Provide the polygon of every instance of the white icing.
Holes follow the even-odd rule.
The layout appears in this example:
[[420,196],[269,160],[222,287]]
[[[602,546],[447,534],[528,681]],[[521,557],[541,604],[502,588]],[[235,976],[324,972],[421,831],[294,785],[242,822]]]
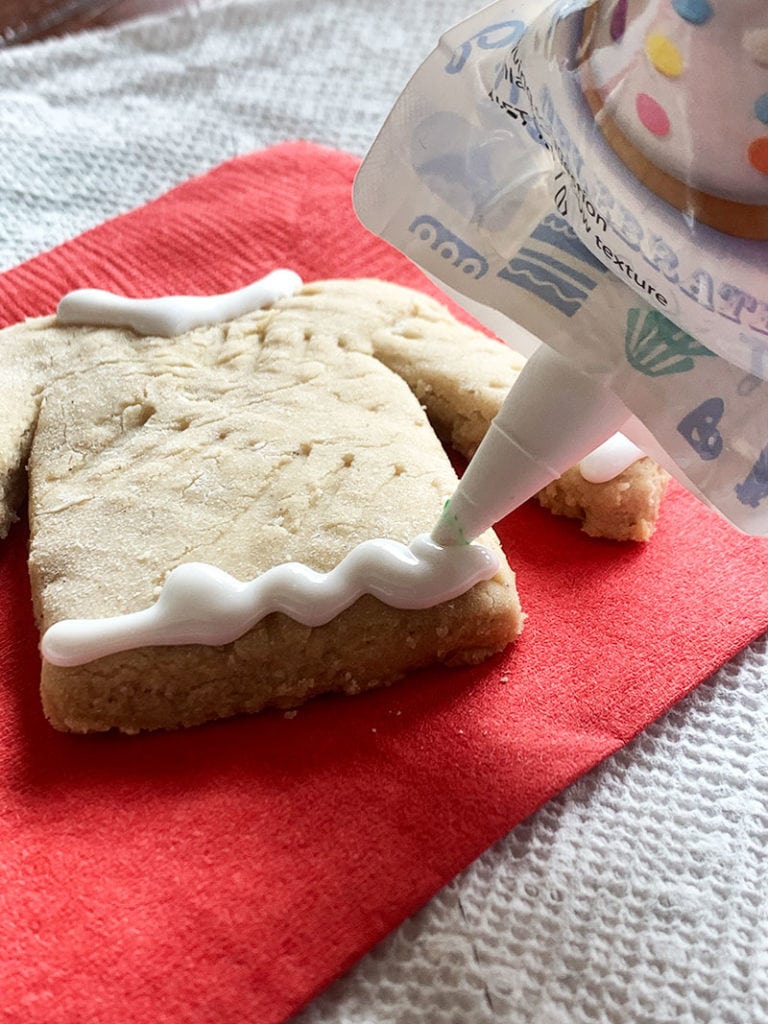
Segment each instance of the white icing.
[[593,483],[603,483],[614,479],[637,461],[644,457],[644,452],[625,436],[620,433],[616,433],[582,460],[579,465],[582,477],[587,481]]
[[77,666],[110,654],[146,646],[195,644],[220,645],[235,641],[269,613],[280,612],[305,625],[315,627],[328,622],[366,593],[395,608],[422,610],[459,596],[476,584],[495,575],[500,564],[496,554],[477,544],[443,547],[421,534],[408,546],[388,539],[374,539],[359,544],[332,570],[323,574],[297,562],[275,566],[250,582],[241,582],[215,566],[202,563],[184,563],[170,572],[155,604],[144,610],[109,618],[58,621],[45,632],[41,646],[44,658],[59,666]]
[[69,293],[62,298],[57,308],[57,318],[62,324],[128,327],[142,335],[172,337],[185,333],[194,328],[227,321],[268,305],[299,290],[302,286],[302,279],[291,270],[278,269],[252,284],[238,290],[211,296],[169,296],[160,298],[140,299],[128,298],[98,289],[80,289]]

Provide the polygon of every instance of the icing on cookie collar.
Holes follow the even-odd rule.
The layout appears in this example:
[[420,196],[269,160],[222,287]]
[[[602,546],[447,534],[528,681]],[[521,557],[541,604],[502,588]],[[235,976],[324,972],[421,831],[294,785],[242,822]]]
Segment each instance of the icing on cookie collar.
[[102,619],[63,620],[50,627],[43,636],[40,650],[51,664],[74,667],[111,654],[142,647],[193,644],[216,646],[233,642],[269,613],[280,612],[309,627],[324,625],[366,593],[391,606],[402,609],[424,609],[459,596],[479,582],[494,577],[500,565],[496,554],[477,544],[445,548],[424,535],[419,535],[409,546],[387,539],[366,540],[351,550],[333,570],[323,574],[295,561],[275,566],[250,582],[241,582],[220,569],[206,563],[184,563],[170,572],[155,604],[138,612]]
[[304,283],[297,274],[287,269],[277,269],[258,281],[238,290],[211,296],[168,296],[159,298],[139,299],[128,298],[98,289],[80,289],[69,293],[62,298],[57,309],[57,318],[61,324],[130,328],[140,334],[148,336],[175,337],[200,326],[207,326],[231,320],[271,304],[298,291]]

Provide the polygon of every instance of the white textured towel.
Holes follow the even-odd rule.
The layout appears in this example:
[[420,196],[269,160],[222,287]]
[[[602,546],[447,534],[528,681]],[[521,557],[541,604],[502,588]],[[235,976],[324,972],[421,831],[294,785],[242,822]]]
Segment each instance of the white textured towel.
[[[768,894],[765,849],[768,830],[768,648],[761,642],[748,650],[626,748],[511,833],[297,1018],[296,1024],[758,1024],[768,1020]],[[444,29],[474,11],[472,0],[223,0],[112,28],[0,53],[0,122],[4,153],[0,168],[0,266],[9,267],[226,159],[286,139],[305,138],[363,154],[403,85]]]

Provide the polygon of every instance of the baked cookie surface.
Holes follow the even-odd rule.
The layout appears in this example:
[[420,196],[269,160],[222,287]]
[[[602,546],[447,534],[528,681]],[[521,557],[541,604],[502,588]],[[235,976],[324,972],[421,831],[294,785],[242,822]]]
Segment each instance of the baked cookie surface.
[[[37,389],[41,395],[29,458],[30,572],[40,632],[63,619],[113,617],[151,606],[170,570],[187,561],[210,563],[243,581],[257,577],[279,563],[297,561],[327,573],[361,541],[380,536],[407,543],[431,528],[458,481],[421,405],[404,381],[366,350],[370,336],[414,304],[404,289],[369,299],[349,282],[333,303],[317,288],[222,326],[199,329],[173,339],[143,338],[125,330],[59,327],[52,321],[37,322],[32,337],[45,336],[48,353],[65,352],[66,370],[59,365]],[[271,706],[293,707],[321,691],[358,692],[431,664],[472,664],[501,650],[519,634],[522,618],[513,576],[493,535],[482,539],[501,559],[498,574],[461,596],[428,609],[398,610],[366,595],[325,625],[309,628],[280,613],[271,614],[230,644],[143,647],[109,655],[72,668],[43,662],[42,695],[46,715],[57,728],[78,731],[118,728],[126,731],[183,726]]]
[[[0,424],[2,516],[6,527],[18,510],[26,460],[29,466],[30,570],[37,621],[42,632],[62,620],[111,618],[152,606],[171,570],[187,561],[209,563],[245,582],[284,562],[296,561],[328,573],[360,542],[383,536],[406,544],[433,527],[458,481],[437,435],[468,457],[473,453],[524,363],[520,355],[455,320],[442,305],[410,289],[373,280],[316,282],[262,310],[214,327],[198,328],[172,338],[146,337],[125,329],[62,326],[54,317],[34,320],[1,333],[14,395]],[[126,731],[184,726],[272,706],[291,708],[320,692],[355,692],[394,681],[420,666],[474,664],[503,649],[519,635],[523,619],[512,573],[492,533],[479,539],[501,559],[497,575],[434,607],[399,611],[366,594],[325,625],[307,627],[279,612],[270,614],[235,640],[214,647],[199,643],[138,647],[69,667],[43,662],[42,695],[46,715],[58,729],[84,732],[117,728]],[[564,479],[565,515],[604,503],[604,487]],[[629,536],[620,508],[601,516],[602,535]],[[619,505],[631,502],[634,514],[650,493],[640,485],[618,487]]]

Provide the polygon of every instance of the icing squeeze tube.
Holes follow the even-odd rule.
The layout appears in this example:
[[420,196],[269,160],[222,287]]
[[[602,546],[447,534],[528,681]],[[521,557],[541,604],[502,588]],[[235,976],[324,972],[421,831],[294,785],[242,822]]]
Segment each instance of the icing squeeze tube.
[[442,545],[468,543],[535,494],[619,430],[629,416],[628,410],[613,393],[592,377],[580,372],[550,348],[541,346],[526,364],[468,466],[455,493],[448,501],[431,538]]
[[[435,533],[456,543],[507,513],[620,426],[622,413],[643,431],[642,447],[693,492],[745,532],[768,535],[768,94],[765,76],[768,17],[765,0],[669,4],[669,0],[499,0],[447,32],[395,105],[356,177],[355,208],[366,227],[394,244],[513,348],[522,334],[547,346],[519,379]],[[711,67],[723,52],[734,53],[739,75],[712,76]]]

